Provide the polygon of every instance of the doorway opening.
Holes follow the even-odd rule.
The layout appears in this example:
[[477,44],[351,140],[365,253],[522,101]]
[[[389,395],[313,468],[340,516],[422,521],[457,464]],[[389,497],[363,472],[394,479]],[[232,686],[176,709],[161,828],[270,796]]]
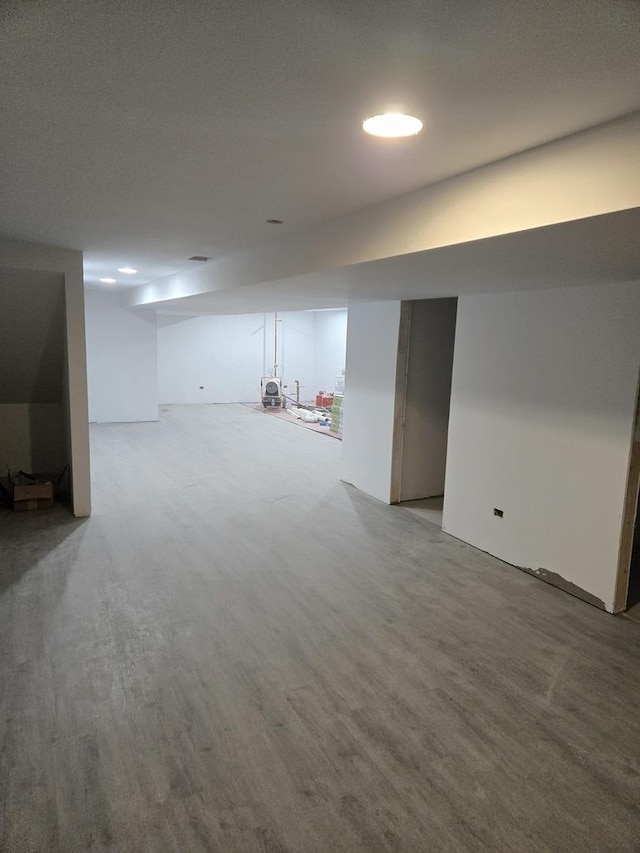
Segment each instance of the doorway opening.
[[640,621],[640,424],[640,382],[639,382],[636,407],[633,438],[632,442],[620,547],[620,556],[616,594],[616,611],[624,610],[630,617]]
[[626,606],[628,611],[632,610],[634,615],[640,620],[640,512],[638,512],[638,503],[636,500],[635,522],[634,527],[629,570],[629,580]]
[[404,375],[398,378],[400,404],[397,411],[396,436],[394,452],[393,501],[437,526],[442,527],[448,430],[457,306],[457,298],[440,298],[407,302],[401,326],[401,349],[404,355]]

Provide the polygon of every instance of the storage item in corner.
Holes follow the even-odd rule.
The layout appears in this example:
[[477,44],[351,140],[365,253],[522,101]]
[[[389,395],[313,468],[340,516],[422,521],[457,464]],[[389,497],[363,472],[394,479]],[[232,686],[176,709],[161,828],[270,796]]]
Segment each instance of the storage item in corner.
[[53,505],[55,492],[54,483],[48,479],[36,477],[20,470],[18,473],[13,475],[9,474],[8,480],[10,497],[12,506],[15,511],[22,511],[49,508]]
[[261,400],[264,408],[275,407],[280,407],[285,408],[285,399],[283,391],[283,387],[282,378],[278,377],[261,377]]
[[331,410],[331,421],[330,432],[341,440],[343,431],[344,411],[344,399],[343,395],[334,394]]
[[333,394],[329,394],[323,391],[319,391],[315,398],[315,403],[316,407],[325,408],[329,408],[332,406],[333,398]]

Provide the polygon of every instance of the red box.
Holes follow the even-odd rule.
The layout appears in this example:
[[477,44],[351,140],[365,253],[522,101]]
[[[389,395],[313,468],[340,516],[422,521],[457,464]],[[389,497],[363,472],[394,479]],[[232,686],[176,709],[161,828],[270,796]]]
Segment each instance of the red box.
[[329,395],[321,392],[316,395],[315,402],[315,406],[324,408],[331,407],[333,400],[333,395]]

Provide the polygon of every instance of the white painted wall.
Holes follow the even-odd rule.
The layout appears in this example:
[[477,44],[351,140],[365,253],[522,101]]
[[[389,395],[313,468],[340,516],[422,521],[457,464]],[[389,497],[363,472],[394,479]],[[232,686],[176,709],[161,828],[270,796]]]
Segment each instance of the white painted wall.
[[331,311],[314,311],[315,323],[314,383],[313,394],[320,390],[334,392],[336,377],[342,375],[346,363],[347,309]]
[[402,444],[400,500],[404,501],[440,495],[444,493],[448,426],[456,316],[456,299],[415,300],[411,305],[411,314]]
[[63,438],[66,458],[70,463],[71,472],[70,479],[73,512],[78,517],[89,516],[91,509],[90,474],[84,311],[83,259],[81,252],[57,247],[0,238],[0,267],[22,271],[31,270],[58,273],[62,274],[64,281],[65,316],[64,320],[65,332],[61,397]]
[[[287,387],[286,394],[295,399],[295,380],[299,380],[301,387],[301,400],[311,398],[313,390],[315,369],[315,335],[316,329],[314,312],[279,312],[278,335],[279,344],[278,353],[278,360],[281,365],[280,374],[284,377]],[[273,315],[266,314],[266,339],[265,344],[267,365],[272,364]]]
[[347,343],[344,429],[342,442],[341,479],[388,504],[391,498],[392,452],[394,427],[396,371],[397,366],[401,302],[396,301],[368,303],[354,303],[349,308]]
[[[274,361],[274,314],[250,314],[188,317],[158,315],[158,390],[160,403],[188,403],[258,402],[260,393],[260,377],[271,371]],[[338,367],[344,367],[346,340],[346,312],[302,312],[279,312],[277,363],[287,385],[287,394],[295,397],[295,379],[301,383],[301,400],[313,399],[315,393],[329,382],[332,389]]]
[[124,308],[119,293],[88,290],[85,296],[89,406],[89,420],[93,422],[123,422],[152,421],[158,419],[156,320],[156,314],[149,310]]
[[[443,526],[447,532],[517,566],[554,573],[602,601],[612,611],[640,356],[640,285],[632,284],[460,297],[458,305]],[[505,511],[502,520],[493,515],[494,506]]]

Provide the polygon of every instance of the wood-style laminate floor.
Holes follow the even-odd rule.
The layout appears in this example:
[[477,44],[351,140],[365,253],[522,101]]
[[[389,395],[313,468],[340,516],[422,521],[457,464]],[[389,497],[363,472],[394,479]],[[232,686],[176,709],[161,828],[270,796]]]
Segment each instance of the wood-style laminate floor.
[[340,444],[241,406],[169,407],[158,423],[95,426],[92,430],[94,516],[75,521],[62,510],[0,515],[1,772],[0,850],[4,853],[205,853],[320,853],[446,851],[621,853],[640,850],[640,624],[609,615],[461,543],[403,508],[386,506],[337,481]]

